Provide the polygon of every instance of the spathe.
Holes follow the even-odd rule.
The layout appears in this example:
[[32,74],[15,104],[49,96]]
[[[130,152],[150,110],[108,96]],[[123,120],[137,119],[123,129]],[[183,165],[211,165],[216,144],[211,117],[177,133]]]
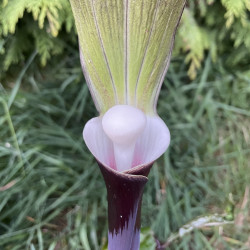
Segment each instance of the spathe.
[[[85,143],[98,162],[107,187],[109,208],[109,250],[139,250],[140,207],[143,189],[150,169],[154,161],[164,153],[170,142],[169,130],[162,120],[157,116],[156,107],[160,89],[169,65],[175,35],[185,4],[186,0],[70,0],[74,16],[79,39],[80,57],[84,75],[100,117],[93,118],[86,125],[83,132]],[[101,121],[103,114],[116,105],[129,105],[139,109],[147,116],[147,125],[144,131],[137,140],[135,148],[134,158],[127,171],[118,172],[116,168],[113,145],[103,131]]]
[[147,116],[147,124],[145,130],[136,142],[135,152],[132,167],[126,171],[122,172],[117,171],[115,163],[113,144],[103,131],[101,117],[97,117],[90,120],[85,126],[83,132],[83,136],[86,144],[91,152],[96,158],[105,181],[108,197],[108,208],[109,230],[108,236],[109,240],[109,250],[135,250],[139,249],[140,237],[140,215],[142,195],[144,187],[147,181],[147,177],[154,161],[163,154],[169,145],[170,141],[170,134],[168,129],[164,122],[157,116]]
[[97,109],[100,114],[103,114],[114,105],[118,105],[127,104],[138,108],[147,114],[156,114],[156,107],[160,89],[169,65],[175,35],[185,4],[186,0],[138,0],[134,1],[130,0],[70,0],[75,20],[79,41],[81,60],[84,74]]
[[144,187],[147,181],[147,176],[152,166],[152,164],[142,166],[134,168],[129,171],[122,173],[107,167],[99,163],[99,166],[105,181],[108,197],[108,208],[109,230],[108,237],[109,241],[108,250],[135,250],[139,249],[140,237],[140,219],[141,201]]
[[[157,116],[147,116],[147,124],[145,129],[141,136],[138,139],[136,143],[134,157],[132,167],[136,167],[142,165],[147,165],[151,164],[165,152],[169,145],[170,141],[170,134],[168,129],[162,119]],[[96,159],[102,164],[115,170],[116,170],[114,155],[113,143],[107,136],[104,132],[102,126],[101,117],[96,117],[87,122],[84,128],[83,133],[83,137],[86,144],[89,149]]]

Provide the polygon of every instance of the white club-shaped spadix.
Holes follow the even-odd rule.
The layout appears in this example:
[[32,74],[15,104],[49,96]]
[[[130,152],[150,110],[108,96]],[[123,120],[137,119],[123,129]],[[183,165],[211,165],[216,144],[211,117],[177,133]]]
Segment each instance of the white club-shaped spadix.
[[133,157],[134,157],[135,146],[137,139],[142,133],[145,129],[147,120],[145,114],[140,110],[134,107],[127,105],[117,105],[109,109],[103,116],[102,121],[103,130],[113,143],[114,147],[114,153],[116,165],[118,171],[124,171],[130,169],[132,166]]

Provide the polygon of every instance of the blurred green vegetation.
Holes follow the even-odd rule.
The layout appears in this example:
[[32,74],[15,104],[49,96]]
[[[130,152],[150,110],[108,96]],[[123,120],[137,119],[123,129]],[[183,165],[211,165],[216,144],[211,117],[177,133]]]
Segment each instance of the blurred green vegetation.
[[[172,139],[170,148],[155,164],[149,176],[144,195],[142,207],[142,250],[163,246],[175,249],[250,249],[250,121],[250,101],[249,36],[246,32],[249,27],[248,1],[223,0],[219,1],[190,1],[183,17],[182,24],[177,35],[175,52],[159,98],[158,112],[170,129]],[[1,57],[0,108],[0,249],[73,249],[103,249],[107,243],[107,209],[105,185],[97,165],[84,144],[81,134],[84,124],[97,114],[81,72],[76,38],[70,14],[66,15],[69,23],[63,17],[67,1],[50,1],[52,5],[58,3],[49,12],[38,6],[37,21],[33,21],[34,15],[31,9],[24,7],[26,14],[20,19],[12,19],[14,29],[3,28],[3,24],[11,14],[13,8],[17,12],[22,10],[22,3],[29,4],[35,1],[18,1],[18,8],[14,8],[15,0],[3,1],[0,11],[0,49],[3,53]],[[44,57],[36,42],[36,33],[48,40],[52,47],[44,45],[48,57]],[[61,18],[56,32],[52,33],[48,16],[50,12]],[[211,223],[195,227],[197,220],[216,214],[221,218],[221,224],[211,216]],[[9,53],[19,58],[5,65]],[[41,67],[42,58],[46,58],[46,67]],[[47,0],[34,2],[48,6]],[[17,51],[10,49],[15,40]],[[54,57],[54,46],[59,48]],[[183,235],[182,231],[192,229]],[[9,12],[4,12],[8,6]]]

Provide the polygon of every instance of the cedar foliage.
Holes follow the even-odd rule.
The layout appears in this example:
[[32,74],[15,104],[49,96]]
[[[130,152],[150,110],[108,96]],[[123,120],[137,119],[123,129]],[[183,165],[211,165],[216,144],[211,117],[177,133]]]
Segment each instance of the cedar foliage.
[[[194,79],[204,59],[206,53],[209,51],[214,61],[220,56],[225,56],[224,61],[227,67],[245,64],[250,57],[250,52],[246,53],[246,51],[250,51],[250,19],[249,21],[250,0],[189,0],[183,15],[180,27],[178,31],[175,47],[175,55],[185,52],[185,60],[189,67],[188,72],[190,78]],[[69,2],[68,0],[2,0],[0,4],[0,73],[4,73],[9,69],[11,65],[22,62],[26,56],[37,49],[40,59],[40,63],[43,67],[54,56],[62,53],[67,45],[67,43],[71,43],[77,47],[76,39],[72,39],[76,37],[73,18]]]
[[188,8],[185,9],[177,36],[175,47],[176,52],[184,51],[186,54],[186,62],[189,66],[188,75],[193,79],[196,77],[197,71],[200,68],[205,56],[205,52],[209,51],[213,60],[216,61],[219,57],[223,58],[225,65],[230,68],[237,66],[241,66],[241,64],[246,64],[246,60],[249,60],[250,52],[250,22],[249,18],[250,0],[188,0]]
[[[36,49],[40,57],[40,62],[42,66],[45,66],[48,60],[53,56],[62,53],[66,45],[63,41],[72,37],[69,33],[73,30],[74,22],[69,1],[65,0],[3,0],[0,6],[0,47],[1,61],[0,65],[2,72],[8,70],[11,65],[22,61],[26,55],[31,53]],[[62,39],[59,35],[60,32],[63,35],[67,34],[67,38]]]

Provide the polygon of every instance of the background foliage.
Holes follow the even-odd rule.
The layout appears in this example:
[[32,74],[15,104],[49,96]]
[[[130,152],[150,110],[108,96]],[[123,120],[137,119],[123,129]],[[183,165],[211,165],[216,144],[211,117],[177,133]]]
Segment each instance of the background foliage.
[[[0,249],[64,249],[105,249],[107,242],[107,210],[105,186],[97,165],[85,146],[81,136],[82,129],[87,120],[95,116],[96,112],[83,77],[79,63],[78,46],[70,7],[67,0],[50,1],[46,0],[3,0],[0,6],[0,72],[1,76],[0,89]],[[250,185],[250,137],[249,104],[250,96],[250,61],[249,9],[250,5],[248,0],[206,0],[193,1],[189,0],[177,35],[174,55],[165,81],[161,93],[158,106],[159,115],[164,119],[171,132],[172,139],[170,148],[152,169],[144,195],[142,211],[142,250],[154,249],[163,245],[173,249],[250,249]],[[204,222],[208,215],[211,220],[208,224],[196,224],[200,217]]]
[[74,22],[69,1],[67,0],[30,0],[4,0],[0,6],[0,52],[1,56],[0,73],[7,71],[11,65],[22,62],[26,56],[30,54],[35,50],[38,51],[40,63],[43,67],[54,55],[62,54],[68,43],[76,44],[76,33],[74,27]]

